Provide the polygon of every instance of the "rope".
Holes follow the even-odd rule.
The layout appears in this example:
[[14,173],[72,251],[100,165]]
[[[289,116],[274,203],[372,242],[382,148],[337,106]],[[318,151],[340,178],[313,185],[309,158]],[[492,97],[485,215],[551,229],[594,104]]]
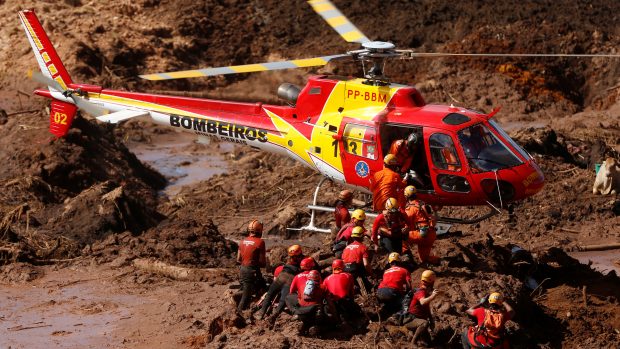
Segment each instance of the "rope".
[[503,208],[503,203],[501,193],[501,191],[499,187],[499,182],[497,173],[497,169],[493,171],[495,175],[497,188],[498,190],[498,194],[500,202],[500,208]]

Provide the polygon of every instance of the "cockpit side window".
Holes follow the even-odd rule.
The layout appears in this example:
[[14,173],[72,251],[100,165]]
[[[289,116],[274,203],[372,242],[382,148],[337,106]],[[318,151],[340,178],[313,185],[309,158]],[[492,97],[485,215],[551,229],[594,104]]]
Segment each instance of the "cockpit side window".
[[461,165],[452,139],[449,135],[441,133],[436,133],[430,136],[429,143],[432,161],[435,166],[440,169],[452,171],[461,171]]
[[473,172],[488,172],[519,165],[523,162],[492,132],[483,124],[476,124],[458,132],[458,138],[466,157]]

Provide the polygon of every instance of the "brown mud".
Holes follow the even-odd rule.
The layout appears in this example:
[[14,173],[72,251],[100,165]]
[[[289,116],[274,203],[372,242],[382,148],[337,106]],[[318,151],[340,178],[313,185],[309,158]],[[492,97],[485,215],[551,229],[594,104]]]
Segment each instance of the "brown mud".
[[[111,4],[82,1],[0,2],[0,15],[5,24],[0,30],[0,275],[0,345],[14,348],[71,347],[153,348],[188,347],[374,347],[389,348],[409,345],[407,335],[397,326],[378,323],[373,300],[359,298],[370,321],[358,332],[328,331],[319,338],[299,337],[289,315],[282,315],[273,331],[266,324],[235,316],[232,304],[236,274],[234,255],[248,219],[257,218],[264,221],[272,265],[283,259],[283,246],[296,241],[312,252],[326,251],[325,235],[292,232],[285,228],[308,224],[307,206],[320,176],[293,160],[249,149],[191,139],[138,119],[113,128],[79,117],[67,138],[56,140],[48,133],[45,101],[28,95],[37,85],[24,77],[27,70],[37,67],[16,15],[18,9],[34,7],[75,81],[139,91],[166,90],[190,91],[218,98],[279,103],[274,93],[281,82],[305,83],[306,71],[274,72],[152,83],[136,78],[141,73],[319,56],[353,50],[303,2],[285,5],[277,1],[220,1],[214,2],[143,0]],[[492,290],[502,291],[518,313],[510,328],[514,348],[614,348],[620,339],[620,281],[610,265],[619,263],[618,251],[572,254],[585,265],[563,253],[578,246],[620,241],[620,201],[617,196],[593,196],[594,165],[608,155],[620,159],[620,59],[425,58],[393,63],[386,71],[396,82],[416,85],[429,103],[449,103],[485,111],[501,105],[498,121],[536,158],[547,178],[544,191],[511,207],[500,215],[473,226],[455,225],[462,237],[437,240],[435,251],[442,259],[437,287],[444,293],[432,307],[437,317],[434,347],[460,347],[458,332],[470,323],[462,311]],[[439,0],[394,3],[340,0],[334,2],[367,36],[428,52],[553,52],[590,53],[617,52],[620,42],[618,18],[620,3],[604,1],[581,2],[555,1],[454,2]],[[136,269],[131,263],[141,257],[173,265],[217,270],[199,282],[176,281]],[[359,74],[358,66],[341,61],[307,73]],[[319,204],[331,204],[341,187],[326,183]],[[515,267],[511,250],[518,246],[529,251],[527,263]],[[481,208],[444,208],[441,213],[470,216],[483,212]],[[319,214],[316,223],[328,227],[331,215]]]

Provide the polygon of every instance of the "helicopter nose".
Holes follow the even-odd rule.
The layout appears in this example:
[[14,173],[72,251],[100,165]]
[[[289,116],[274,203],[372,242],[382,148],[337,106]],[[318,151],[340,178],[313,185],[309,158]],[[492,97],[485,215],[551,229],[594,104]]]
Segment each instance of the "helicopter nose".
[[542,171],[536,162],[533,159],[529,161],[524,178],[521,183],[523,186],[523,198],[528,197],[533,195],[541,191],[544,186],[545,179],[544,175]]

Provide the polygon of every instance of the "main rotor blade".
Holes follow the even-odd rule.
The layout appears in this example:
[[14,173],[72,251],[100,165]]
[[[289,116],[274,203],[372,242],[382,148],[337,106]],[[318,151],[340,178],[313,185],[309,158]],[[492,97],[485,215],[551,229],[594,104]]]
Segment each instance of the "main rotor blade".
[[309,0],[308,3],[312,6],[313,10],[319,14],[334,30],[336,30],[341,37],[348,42],[353,42],[362,43],[370,41],[360,30],[356,27],[328,0]]
[[416,52],[408,50],[396,50],[396,52],[400,53],[409,58],[422,57],[447,57],[451,56],[474,57],[569,57],[592,58],[599,57],[616,58],[620,58],[620,54],[546,54],[524,53],[509,53],[505,54],[497,53],[440,53]]
[[277,70],[288,69],[326,65],[329,61],[350,56],[349,54],[334,55],[312,58],[254,64],[241,65],[233,66],[181,71],[175,72],[157,73],[140,75],[141,78],[149,80],[163,80],[212,76],[230,74],[244,73]]

